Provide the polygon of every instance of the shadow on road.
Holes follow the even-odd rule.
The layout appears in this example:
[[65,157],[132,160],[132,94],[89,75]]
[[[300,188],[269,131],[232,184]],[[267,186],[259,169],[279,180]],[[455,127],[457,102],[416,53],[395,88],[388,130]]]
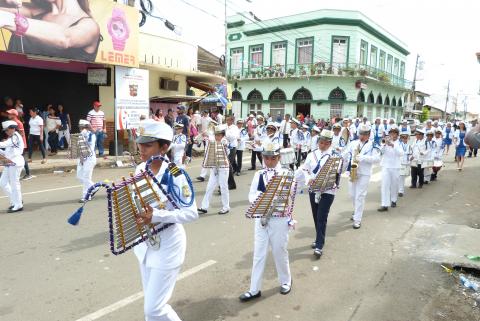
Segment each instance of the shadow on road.
[[62,253],[68,253],[82,250],[87,249],[98,246],[103,246],[109,242],[108,232],[107,231],[101,232],[90,236],[76,239],[71,241],[69,244],[59,247],[62,251]]

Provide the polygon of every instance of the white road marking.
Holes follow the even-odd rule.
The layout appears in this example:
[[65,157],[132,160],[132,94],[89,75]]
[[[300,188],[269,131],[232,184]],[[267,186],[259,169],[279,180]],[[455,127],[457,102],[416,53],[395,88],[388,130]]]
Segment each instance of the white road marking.
[[[73,185],[75,186],[70,186],[58,188],[49,189],[37,191],[32,192],[22,193],[22,196],[27,195],[29,195],[41,193],[55,191],[69,189],[81,187],[84,185]],[[0,200],[2,198],[6,198],[9,196],[0,196]]]
[[[92,321],[97,320],[104,316],[124,307],[144,297],[143,292],[138,292],[128,297],[118,301],[108,306],[88,315],[81,318],[75,321]],[[210,260],[203,263],[183,272],[178,276],[177,281],[179,281],[190,276],[199,272],[204,269],[217,263],[215,260]]]

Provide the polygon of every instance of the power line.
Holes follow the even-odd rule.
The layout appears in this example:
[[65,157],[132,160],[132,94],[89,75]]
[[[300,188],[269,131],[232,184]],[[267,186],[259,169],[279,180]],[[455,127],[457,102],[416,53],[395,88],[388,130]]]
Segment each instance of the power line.
[[207,11],[192,4],[184,0],[179,0],[182,2],[193,8],[194,8],[212,17],[219,20],[224,21],[224,19],[217,16]]

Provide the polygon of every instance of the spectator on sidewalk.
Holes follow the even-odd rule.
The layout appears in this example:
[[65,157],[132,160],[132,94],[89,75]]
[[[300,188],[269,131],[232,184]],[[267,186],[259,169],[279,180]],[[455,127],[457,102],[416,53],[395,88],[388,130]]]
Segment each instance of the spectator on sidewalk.
[[46,125],[48,137],[47,141],[50,148],[50,154],[47,156],[53,156],[57,154],[58,148],[58,131],[61,126],[61,122],[60,118],[56,116],[56,111],[53,106],[50,105],[48,109],[48,115],[46,121]]
[[24,145],[23,157],[25,162],[24,164],[25,174],[23,178],[21,179],[26,180],[28,180],[32,178],[34,178],[34,176],[30,175],[30,173],[28,163],[25,158],[25,150],[27,149],[27,145],[26,134],[25,132],[23,123],[20,121],[18,113],[16,109],[11,109],[7,111],[7,112],[9,120],[14,120],[17,124],[17,130],[20,135],[21,135]]
[[165,123],[166,123],[171,127],[173,128],[174,122],[174,118],[173,111],[172,109],[168,109],[167,114],[165,117]]
[[45,148],[43,143],[44,139],[44,129],[43,131],[44,123],[42,117],[38,115],[40,112],[38,108],[34,108],[29,110],[30,116],[29,124],[30,130],[28,140],[28,162],[32,162],[32,158],[33,148],[34,144],[37,143],[41,152],[43,158],[41,162],[43,165],[46,161],[46,153]]
[[24,114],[23,105],[21,99],[17,99],[15,100],[15,104],[14,106],[18,114],[18,119],[22,122],[24,122]]
[[96,146],[98,149],[99,157],[107,158],[104,155],[104,145],[103,147],[106,131],[106,125],[104,112],[99,109],[103,105],[98,101],[93,101],[93,109],[88,112],[87,116],[87,120],[91,125],[92,129],[95,134],[96,138]]
[[61,126],[59,129],[59,148],[62,149],[67,149],[70,144],[71,122],[70,116],[68,112],[65,111],[63,104],[58,104],[58,118],[59,116],[61,122]]

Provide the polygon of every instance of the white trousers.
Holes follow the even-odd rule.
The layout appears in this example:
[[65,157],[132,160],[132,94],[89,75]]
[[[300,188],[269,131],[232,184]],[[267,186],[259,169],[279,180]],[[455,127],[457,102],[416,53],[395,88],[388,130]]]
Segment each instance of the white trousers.
[[200,177],[201,177],[205,178],[208,174],[208,170],[210,169],[202,167],[201,170]]
[[399,177],[398,192],[403,194],[404,192],[405,194],[405,181],[406,177],[410,177],[408,176],[401,176]]
[[363,214],[366,197],[368,189],[368,184],[370,180],[370,175],[358,175],[356,182],[349,182],[349,186],[350,196],[352,197],[354,210],[354,216],[353,218],[355,222],[361,222]]
[[229,201],[229,193],[228,184],[229,168],[222,168],[217,170],[212,168],[210,171],[210,175],[207,186],[205,195],[202,201],[201,208],[204,209],[209,209],[210,201],[216,188],[219,184],[221,192],[222,210],[230,210]]
[[431,178],[431,174],[433,173],[432,167],[428,167],[424,168],[424,182],[430,182]]
[[3,191],[8,197],[10,201],[10,205],[13,205],[15,210],[23,207],[20,180],[20,176],[23,166],[19,167],[20,166],[7,166],[3,168],[3,170],[0,179],[0,186]]
[[92,180],[92,178],[93,170],[96,164],[96,159],[88,158],[87,161],[86,159],[82,165],[78,160],[77,167],[77,178],[83,185],[82,198],[84,198],[86,193],[88,190],[88,188],[94,184]]
[[140,264],[140,268],[144,295],[144,312],[146,321],[182,321],[170,305],[166,303],[171,299],[177,277],[180,270],[181,266],[176,268],[167,270],[163,269],[149,268],[144,264]]
[[382,168],[381,199],[381,206],[386,207],[391,206],[391,202],[397,202],[398,194],[398,187],[400,175],[400,170],[397,168]]
[[291,276],[289,264],[288,250],[287,250],[289,234],[288,217],[282,218],[271,218],[266,227],[262,227],[261,224],[260,219],[255,219],[255,237],[252,272],[251,278],[250,293],[255,294],[261,290],[264,270],[268,254],[269,245],[271,247],[280,285],[286,284],[291,286]]
[[66,140],[69,146],[70,146],[71,141],[70,140],[70,128],[69,130],[68,126],[66,130],[59,130],[59,134],[58,132],[59,138],[58,136],[59,143],[64,136]]

